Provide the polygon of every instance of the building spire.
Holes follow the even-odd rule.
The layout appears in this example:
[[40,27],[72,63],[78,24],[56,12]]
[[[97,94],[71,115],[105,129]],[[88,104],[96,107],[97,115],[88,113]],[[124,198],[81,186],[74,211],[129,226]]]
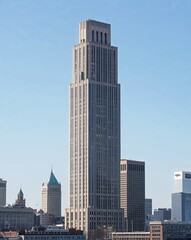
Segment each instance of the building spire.
[[58,185],[59,184],[53,172],[52,167],[51,168],[51,172],[48,184],[51,185]]

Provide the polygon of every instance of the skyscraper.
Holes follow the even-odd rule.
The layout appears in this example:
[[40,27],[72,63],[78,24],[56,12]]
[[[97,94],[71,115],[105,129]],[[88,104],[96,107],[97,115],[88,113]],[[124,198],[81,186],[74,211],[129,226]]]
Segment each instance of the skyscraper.
[[61,215],[61,184],[59,183],[58,182],[52,170],[51,171],[50,177],[48,183],[43,183],[42,186],[42,210],[46,213],[52,214],[56,216],[54,217],[60,217]]
[[93,239],[109,229],[122,230],[122,218],[123,212],[120,208],[119,193],[120,144],[120,86],[118,83],[118,71],[117,48],[111,45],[111,37],[110,24],[100,22],[92,20],[88,20],[80,23],[80,43],[73,48],[73,79],[70,88],[70,208],[66,209],[66,225],[70,227],[75,227],[79,229],[83,229],[88,235],[88,239]]
[[7,183],[4,179],[3,181],[0,177],[0,207],[2,207],[6,205],[6,185]]
[[183,171],[179,172],[175,172],[174,175],[174,193],[172,193],[172,219],[179,221],[191,221],[191,172],[186,171]]
[[120,188],[120,200],[121,206],[124,210],[125,224],[126,231],[132,232],[135,231],[142,231],[144,230],[145,220],[145,163],[141,161],[137,161],[129,160],[122,159],[120,162],[120,183],[121,181]]

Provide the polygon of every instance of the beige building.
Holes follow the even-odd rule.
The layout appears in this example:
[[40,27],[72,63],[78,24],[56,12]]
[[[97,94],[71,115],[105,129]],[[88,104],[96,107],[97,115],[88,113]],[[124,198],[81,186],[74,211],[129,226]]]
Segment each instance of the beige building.
[[6,185],[7,183],[4,179],[3,181],[0,177],[0,207],[4,207],[6,204]]
[[50,177],[48,183],[43,183],[42,186],[42,210],[46,213],[52,214],[56,217],[60,217],[61,215],[61,184],[59,183],[58,182],[52,170],[51,171]]
[[84,230],[87,235],[89,240],[94,239],[101,233],[101,228],[108,229],[112,228],[121,231],[123,227],[122,222],[123,212],[120,208],[119,192],[120,188],[119,176],[120,172],[120,85],[118,82],[118,55],[117,48],[111,45],[111,28],[109,24],[91,20],[80,22],[80,43],[73,48],[73,79],[70,88],[70,188],[70,208],[66,209],[66,226]]
[[139,231],[144,231],[145,223],[145,163],[141,161],[138,161],[122,159],[120,162],[120,206],[124,209],[125,227],[126,231],[130,232]]

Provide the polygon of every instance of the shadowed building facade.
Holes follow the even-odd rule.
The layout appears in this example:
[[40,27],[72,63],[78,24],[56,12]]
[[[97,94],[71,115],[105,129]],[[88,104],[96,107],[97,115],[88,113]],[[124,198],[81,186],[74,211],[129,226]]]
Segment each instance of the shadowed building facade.
[[139,231],[144,231],[145,221],[145,163],[141,161],[128,160],[122,159],[120,162],[120,202],[121,206],[124,210],[125,224],[126,231],[130,232]]
[[89,20],[80,23],[80,43],[73,48],[73,80],[70,86],[70,208],[66,209],[66,226],[84,230],[89,239],[100,238],[102,233],[112,229],[121,230],[123,212],[120,208],[119,192],[120,188],[119,176],[120,160],[120,86],[118,83],[118,71],[117,48],[111,45],[111,39],[110,24],[99,22],[93,20]]

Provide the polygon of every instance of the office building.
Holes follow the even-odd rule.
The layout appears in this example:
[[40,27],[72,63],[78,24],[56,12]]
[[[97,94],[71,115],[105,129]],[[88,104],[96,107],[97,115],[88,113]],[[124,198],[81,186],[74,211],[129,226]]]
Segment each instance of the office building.
[[150,223],[150,240],[187,240],[191,239],[191,224],[190,222],[186,222],[168,221],[153,221],[151,222]]
[[45,213],[52,214],[56,217],[60,217],[61,215],[61,185],[57,180],[52,170],[51,171],[50,177],[48,183],[43,183],[42,186],[42,209],[44,212]]
[[174,175],[174,191],[171,196],[172,196],[172,219],[179,221],[191,221],[191,172],[183,171],[179,172],[175,172]]
[[150,232],[113,232],[112,235],[112,240],[150,240]]
[[149,222],[151,221],[152,215],[152,199],[145,199],[145,231],[148,232],[149,230]]
[[181,221],[191,221],[191,195],[190,193],[186,193],[180,192],[182,193],[172,193],[172,220]]
[[119,196],[120,150],[120,86],[118,82],[118,71],[117,48],[111,45],[111,35],[110,24],[100,22],[92,20],[88,20],[80,23],[80,43],[73,48],[73,80],[70,86],[70,208],[66,209],[66,226],[84,230],[89,239],[95,239],[102,226],[105,229],[112,228],[120,231],[122,228],[122,222],[123,212],[120,208]]
[[175,172],[174,175],[174,191],[175,193],[182,192],[187,193],[191,193],[191,172],[186,171],[183,171],[179,172]]
[[137,161],[122,159],[120,162],[120,202],[121,206],[124,210],[125,223],[125,227],[127,232],[142,231],[144,231],[145,219],[145,163],[141,161]]
[[169,208],[157,208],[159,209],[155,209],[153,215],[153,217],[154,221],[158,221],[171,220],[171,209]]
[[52,226],[50,226],[46,228],[38,227],[40,228],[35,227],[31,230],[33,231],[26,231],[22,233],[18,236],[20,236],[22,240],[42,240],[46,239],[53,240],[85,240],[85,235],[84,237],[83,231],[74,229],[65,229],[62,227]]
[[7,183],[4,179],[3,181],[0,177],[0,207],[4,207],[6,204],[6,185]]
[[152,199],[145,199],[145,217],[152,215]]

